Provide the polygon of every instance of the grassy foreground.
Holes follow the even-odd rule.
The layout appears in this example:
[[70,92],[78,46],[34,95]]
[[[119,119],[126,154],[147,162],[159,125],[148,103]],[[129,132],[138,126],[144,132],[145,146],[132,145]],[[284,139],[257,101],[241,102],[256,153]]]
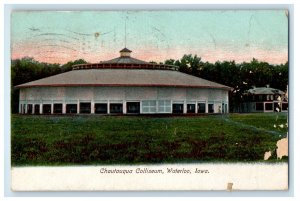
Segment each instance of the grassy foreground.
[[262,161],[265,152],[270,150],[274,151],[278,140],[286,136],[287,130],[287,113],[270,113],[268,114],[239,114],[184,117],[155,117],[133,116],[91,116],[87,115],[63,116],[32,116],[12,115],[11,124],[11,135],[12,165],[59,165],[78,164],[82,165],[93,164],[121,164],[191,162],[222,162],[245,161]]

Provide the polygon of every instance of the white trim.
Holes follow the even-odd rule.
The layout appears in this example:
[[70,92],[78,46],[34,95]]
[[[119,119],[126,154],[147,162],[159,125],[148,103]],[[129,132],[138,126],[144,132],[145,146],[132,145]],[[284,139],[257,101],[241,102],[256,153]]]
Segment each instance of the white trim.
[[75,100],[69,99],[71,100],[65,100],[64,102],[67,104],[77,104],[78,102],[79,101]]
[[50,111],[51,109],[50,113],[53,114],[54,112],[54,104],[52,100]]
[[123,100],[109,100],[109,102],[113,104],[115,103],[118,104],[116,103],[120,104],[123,104]]
[[93,100],[95,104],[99,104],[97,103],[101,104],[103,103],[107,104],[108,102],[108,100]]
[[62,110],[62,114],[66,114],[66,103],[65,102],[61,103],[63,104],[62,107],[63,107]]
[[185,100],[175,100],[174,99],[173,104],[184,104],[185,102]]
[[125,114],[127,113],[127,107],[126,100],[123,100],[122,107],[122,113]]
[[91,100],[91,112],[89,113],[94,114],[95,112],[95,104],[94,100]]
[[186,114],[187,112],[187,105],[185,100],[184,102],[183,109],[183,113]]

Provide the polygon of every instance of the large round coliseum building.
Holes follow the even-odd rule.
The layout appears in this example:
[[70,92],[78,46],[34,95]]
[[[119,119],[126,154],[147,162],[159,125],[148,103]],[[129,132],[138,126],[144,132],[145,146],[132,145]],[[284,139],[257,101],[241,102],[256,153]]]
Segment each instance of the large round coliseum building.
[[71,71],[15,86],[20,89],[19,106],[19,112],[23,114],[66,114],[75,113],[79,114],[83,113],[96,114],[154,114],[217,113],[227,113],[229,108],[228,97],[228,91],[232,88],[217,83],[179,72],[176,66],[160,64],[153,64],[130,57],[131,51],[125,48],[120,51],[120,57],[110,60],[94,64],[82,64],[73,66],[73,70]]

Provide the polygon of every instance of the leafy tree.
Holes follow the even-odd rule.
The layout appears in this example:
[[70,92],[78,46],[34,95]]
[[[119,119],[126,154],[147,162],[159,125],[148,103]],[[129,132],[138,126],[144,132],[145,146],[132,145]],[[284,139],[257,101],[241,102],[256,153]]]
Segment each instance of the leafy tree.
[[12,112],[14,113],[18,112],[19,98],[19,90],[14,88],[14,86],[18,85],[43,78],[54,75],[71,70],[72,70],[72,65],[79,64],[88,63],[82,59],[77,60],[68,62],[68,63],[61,66],[60,64],[51,64],[47,63],[39,62],[30,57],[24,57],[24,58],[13,60],[11,62],[11,98]]
[[266,62],[261,62],[254,58],[253,58],[251,62],[245,62],[238,64],[235,63],[235,61],[224,61],[222,62],[218,61],[213,64],[208,62],[202,62],[200,57],[189,55],[184,55],[181,59],[177,60],[171,59],[166,60],[164,64],[175,65],[179,67],[179,71],[199,77],[225,85],[231,87],[233,90],[229,92],[230,111],[234,111],[234,108],[239,108],[240,103],[243,101],[245,91],[253,87],[254,86],[259,87],[263,87],[267,85],[271,87],[279,89],[285,91],[288,83],[288,63],[283,64],[279,65],[272,65]]

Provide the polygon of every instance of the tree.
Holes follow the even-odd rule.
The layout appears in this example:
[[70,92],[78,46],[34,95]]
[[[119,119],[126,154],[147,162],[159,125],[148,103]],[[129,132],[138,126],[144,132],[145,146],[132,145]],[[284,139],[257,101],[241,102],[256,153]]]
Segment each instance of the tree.
[[246,91],[254,86],[259,87],[263,87],[267,85],[271,87],[279,89],[285,92],[288,82],[288,62],[284,64],[278,65],[272,65],[266,62],[261,62],[254,58],[253,58],[251,62],[245,62],[238,64],[235,63],[235,61],[224,61],[222,62],[218,61],[213,64],[208,62],[202,62],[201,57],[190,55],[184,55],[180,60],[169,59],[165,61],[165,64],[175,65],[179,67],[179,71],[199,77],[225,85],[233,88],[233,90],[229,92],[230,110],[231,112],[235,108],[239,108],[240,104],[244,99],[244,94]]
[[85,64],[87,63],[86,61],[82,59],[80,59],[73,61],[69,61],[69,62],[61,66],[61,68],[62,72],[66,72],[72,70],[72,66],[75,65],[81,64]]
[[42,63],[37,61],[30,57],[24,57],[24,58],[13,60],[11,62],[11,103],[12,107],[11,109],[13,113],[17,113],[18,111],[19,99],[19,90],[14,88],[14,86],[39,79],[58,74],[64,72],[72,70],[72,66],[78,64],[82,64],[87,63],[85,60],[81,59],[73,61],[71,61],[61,66],[60,64],[56,64]]
[[201,60],[201,58],[196,55],[192,56],[191,54],[186,55],[186,54],[179,60],[169,59],[164,62],[166,64],[171,65],[175,65],[179,67],[179,71],[189,74],[196,75],[198,75],[200,70],[203,65],[203,63]]

